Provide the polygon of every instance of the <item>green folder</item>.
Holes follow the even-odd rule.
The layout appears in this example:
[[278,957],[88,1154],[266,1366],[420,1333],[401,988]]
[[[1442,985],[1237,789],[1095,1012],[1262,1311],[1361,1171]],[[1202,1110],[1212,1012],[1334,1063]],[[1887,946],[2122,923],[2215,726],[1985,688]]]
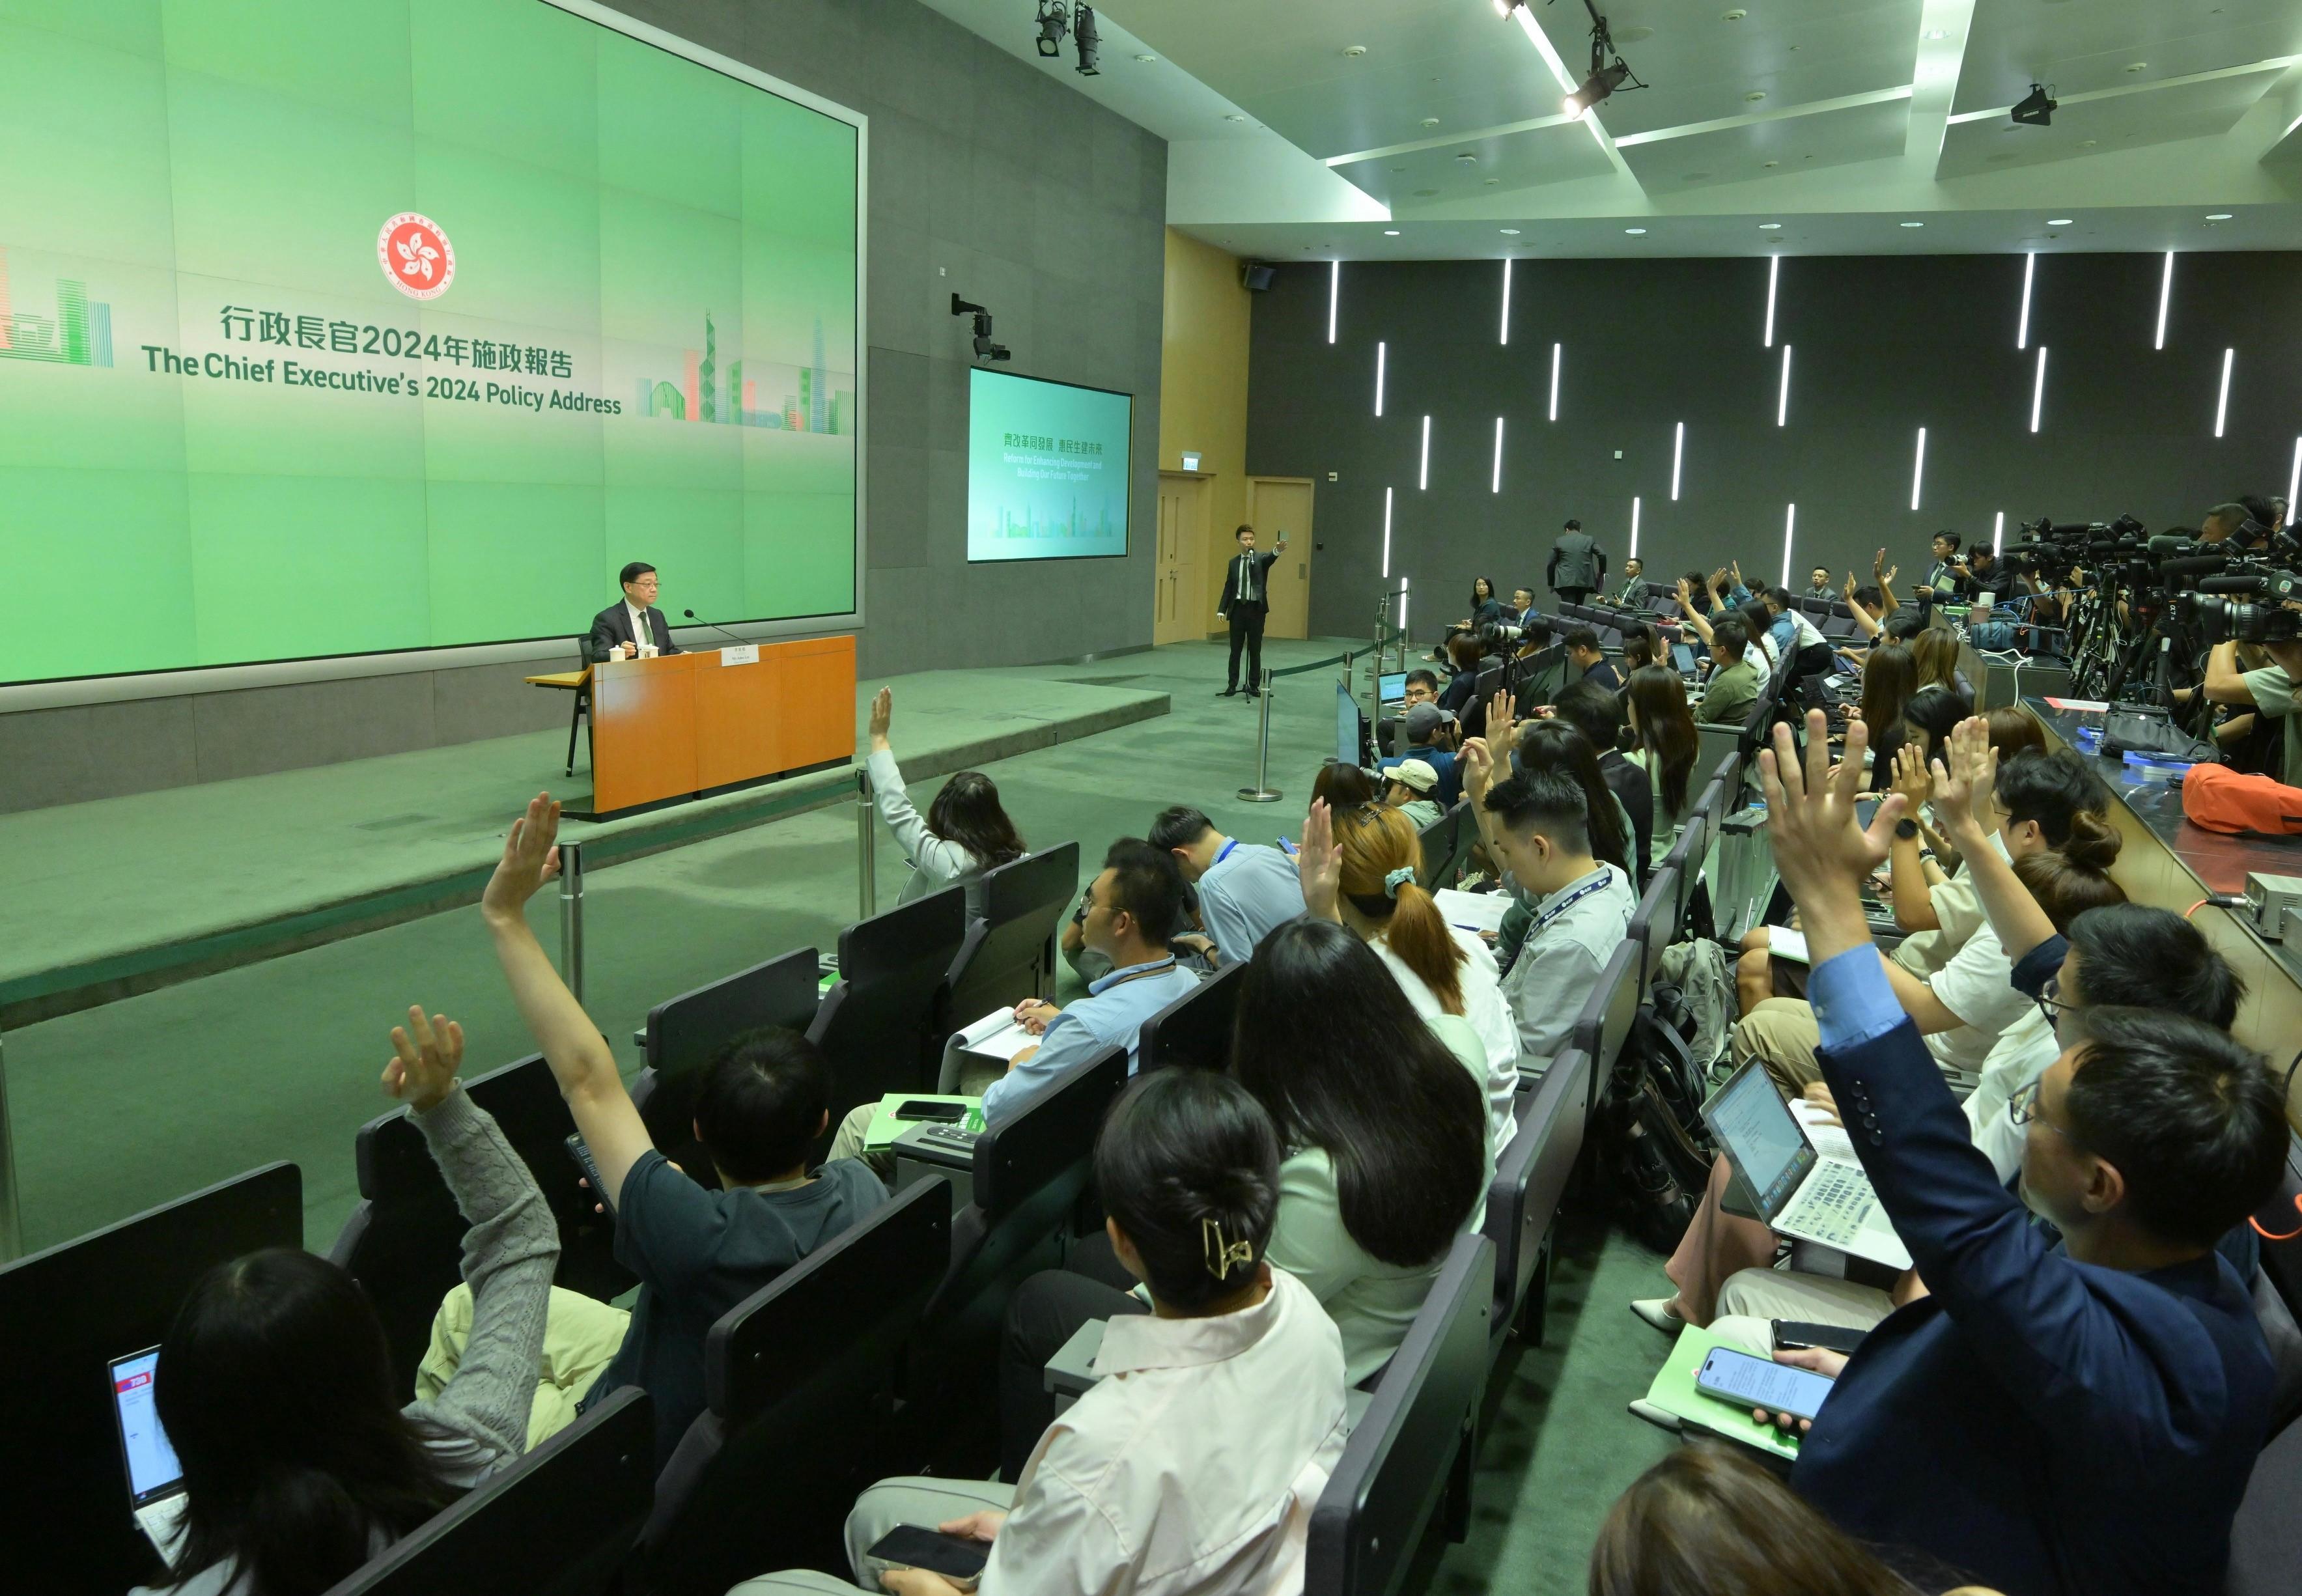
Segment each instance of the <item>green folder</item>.
[[865,1152],[885,1151],[904,1130],[922,1121],[897,1120],[895,1110],[901,1105],[911,1102],[946,1103],[965,1105],[968,1111],[962,1119],[951,1122],[960,1129],[979,1133],[985,1129],[980,1096],[948,1096],[914,1092],[891,1094],[882,1098],[864,1135]]
[[1772,1424],[1753,1421],[1747,1407],[1738,1407],[1698,1390],[1694,1380],[1710,1349],[1720,1346],[1748,1351],[1691,1324],[1681,1331],[1671,1354],[1653,1381],[1646,1399],[1689,1424],[1794,1461],[1799,1456],[1798,1443]]

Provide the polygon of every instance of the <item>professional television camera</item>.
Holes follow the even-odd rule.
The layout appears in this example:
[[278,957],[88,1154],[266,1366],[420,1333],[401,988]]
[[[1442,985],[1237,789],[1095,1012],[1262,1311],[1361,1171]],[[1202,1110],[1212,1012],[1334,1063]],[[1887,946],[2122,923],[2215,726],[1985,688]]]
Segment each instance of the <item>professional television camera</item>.
[[2182,592],[2177,601],[2177,611],[2183,621],[2196,623],[2209,646],[2230,641],[2260,643],[2291,641],[2302,636],[2302,612],[2288,607],[2289,601],[2302,601],[2302,576],[2273,566],[2267,559],[2244,556],[2230,559],[2223,573],[2197,579],[2195,591]]

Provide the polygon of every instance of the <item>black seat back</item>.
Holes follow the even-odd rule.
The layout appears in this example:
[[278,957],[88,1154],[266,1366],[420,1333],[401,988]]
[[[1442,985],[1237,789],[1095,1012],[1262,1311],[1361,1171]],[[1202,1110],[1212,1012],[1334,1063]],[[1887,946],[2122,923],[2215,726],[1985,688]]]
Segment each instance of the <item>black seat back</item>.
[[[1499,1160],[1488,1198],[1484,1232],[1495,1247],[1495,1314],[1489,1331],[1496,1348],[1526,1299],[1539,1267],[1546,1238],[1568,1178],[1580,1154],[1591,1092],[1589,1055],[1572,1047],[1556,1059],[1525,1102],[1515,1133]],[[1540,1341],[1540,1315],[1530,1324],[1531,1338]]]
[[754,1574],[782,1567],[844,1568],[839,1529],[856,1495],[875,1479],[890,1441],[903,1353],[948,1264],[951,1247],[951,1186],[937,1175],[918,1180],[722,1317],[705,1340],[708,1410],[694,1421],[658,1481],[657,1502],[638,1544],[630,1591],[658,1596],[717,1596]]
[[1651,878],[1647,890],[1628,924],[1626,937],[1642,946],[1641,990],[1652,981],[1661,954],[1676,935],[1682,891],[1676,877],[1676,867],[1668,860]]
[[[382,1322],[399,1387],[411,1391],[440,1300],[459,1281],[466,1223],[409,1111],[400,1108],[363,1125],[354,1148],[359,1203],[332,1246],[330,1257],[358,1280]],[[562,1249],[555,1282],[605,1300],[630,1289],[634,1279],[612,1258],[613,1224],[594,1213],[564,1145],[575,1124],[544,1058],[538,1053],[464,1083],[474,1105],[489,1112],[529,1168],[552,1212]]]
[[1137,1056],[1138,1071],[1181,1065],[1216,1070],[1228,1069],[1238,998],[1248,966],[1242,962],[1227,965],[1144,1021],[1138,1036]]
[[819,1004],[819,962],[816,949],[810,947],[786,953],[669,999],[650,1010],[645,1032],[646,1070],[633,1091],[653,1146],[709,1186],[717,1186],[712,1163],[693,1138],[694,1105],[703,1071],[731,1038],[750,1030],[774,1026],[806,1034]]
[[1089,1183],[1092,1153],[1104,1116],[1128,1080],[1126,1051],[1114,1046],[1072,1067],[1015,1115],[988,1128],[975,1145],[970,1202],[954,1217],[949,1273],[927,1309],[926,1328],[914,1345],[908,1396],[928,1422],[923,1442],[936,1474],[983,1478],[998,1462],[997,1396],[998,1337],[1012,1292],[1029,1274],[1059,1265],[1072,1215]]
[[2302,1424],[2291,1424],[2273,1438],[2258,1457],[2230,1532],[2230,1558],[2224,1588],[2227,1596],[2291,1596],[2298,1567],[2302,1569]]
[[1371,1405],[1353,1429],[1341,1457],[1313,1510],[1306,1557],[1305,1596],[1395,1596],[1414,1558],[1417,1541],[1449,1493],[1467,1491],[1467,1464],[1488,1365],[1488,1324],[1493,1310],[1494,1247],[1483,1235],[1458,1236],[1428,1296],[1379,1382]]
[[485,1482],[330,1590],[327,1596],[605,1596],[618,1586],[624,1563],[653,1501],[653,1418],[649,1397],[634,1386],[616,1390],[563,1431]]
[[4,1407],[9,1442],[0,1455],[0,1564],[19,1573],[0,1583],[47,1596],[112,1596],[139,1583],[157,1583],[161,1567],[133,1516],[107,1368],[111,1360],[160,1344],[193,1283],[212,1266],[258,1249],[303,1245],[302,1188],[295,1164],[273,1163],[0,1267],[0,1355],[11,1374]]
[[1449,884],[1455,878],[1457,845],[1460,830],[1458,811],[1469,802],[1466,798],[1421,829],[1418,835],[1421,869],[1417,883],[1431,891]]
[[1623,1047],[1629,1036],[1641,998],[1642,945],[1626,938],[1611,954],[1576,1021],[1571,1042],[1592,1058],[1592,1104],[1594,1107],[1611,1078]]
[[1025,856],[986,874],[982,881],[983,918],[968,926],[962,948],[951,969],[946,1029],[964,1026],[996,1008],[1053,995],[1057,974],[1058,937],[1080,895],[1080,846],[1074,841]]
[[848,927],[839,939],[840,979],[823,1000],[808,1035],[826,1054],[831,1078],[829,1124],[835,1130],[849,1109],[893,1092],[933,1089],[926,1063],[931,1051],[940,1051],[946,977],[964,939],[967,923],[964,888],[954,885]]

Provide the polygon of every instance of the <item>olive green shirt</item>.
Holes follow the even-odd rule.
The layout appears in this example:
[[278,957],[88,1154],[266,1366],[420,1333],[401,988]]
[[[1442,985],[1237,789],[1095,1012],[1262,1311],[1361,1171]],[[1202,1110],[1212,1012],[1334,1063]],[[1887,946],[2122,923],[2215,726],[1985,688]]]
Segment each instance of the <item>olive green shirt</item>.
[[1695,719],[1705,724],[1739,726],[1747,720],[1751,710],[1765,683],[1765,675],[1746,659],[1715,671],[1696,711]]

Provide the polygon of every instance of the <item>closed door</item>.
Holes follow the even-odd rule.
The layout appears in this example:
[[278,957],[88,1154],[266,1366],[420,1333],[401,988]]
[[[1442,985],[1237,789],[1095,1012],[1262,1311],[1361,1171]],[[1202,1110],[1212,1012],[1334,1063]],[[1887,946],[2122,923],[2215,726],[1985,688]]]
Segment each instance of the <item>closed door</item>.
[[1203,639],[1209,629],[1202,590],[1201,567],[1208,507],[1206,478],[1198,475],[1163,472],[1160,476],[1155,602],[1155,644]]
[[1301,638],[1307,637],[1309,572],[1313,550],[1313,483],[1306,478],[1250,477],[1248,483],[1248,524],[1256,528],[1259,548],[1274,549],[1281,533],[1287,538],[1288,549],[1271,567],[1268,574],[1269,606],[1265,633],[1275,637]]

